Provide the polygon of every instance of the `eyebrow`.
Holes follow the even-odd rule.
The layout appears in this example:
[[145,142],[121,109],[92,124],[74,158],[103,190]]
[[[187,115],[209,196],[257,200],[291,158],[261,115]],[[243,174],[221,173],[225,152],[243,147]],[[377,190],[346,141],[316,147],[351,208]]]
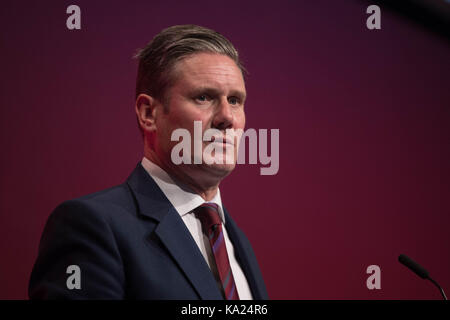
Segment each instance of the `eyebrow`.
[[[193,95],[199,95],[203,93],[205,93],[211,95],[219,95],[223,92],[220,92],[222,91],[212,87],[203,86],[201,87],[197,87],[189,91]],[[230,90],[229,96],[235,96],[242,100],[242,102],[244,102],[246,98],[246,93],[242,91],[238,90]]]

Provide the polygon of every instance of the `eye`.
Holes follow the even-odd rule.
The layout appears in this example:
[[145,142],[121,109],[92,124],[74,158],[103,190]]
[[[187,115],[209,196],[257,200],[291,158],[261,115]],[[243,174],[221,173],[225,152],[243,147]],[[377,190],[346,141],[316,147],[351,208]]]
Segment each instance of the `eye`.
[[233,105],[236,105],[240,103],[240,100],[236,97],[230,97],[228,100],[229,103]]
[[211,97],[205,94],[202,94],[198,96],[194,99],[197,100],[199,102],[206,102],[211,100]]

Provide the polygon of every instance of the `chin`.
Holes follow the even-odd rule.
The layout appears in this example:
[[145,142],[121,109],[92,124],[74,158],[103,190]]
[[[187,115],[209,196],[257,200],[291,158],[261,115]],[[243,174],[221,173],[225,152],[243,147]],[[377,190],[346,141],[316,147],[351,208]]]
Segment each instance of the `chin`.
[[217,174],[225,177],[227,175],[231,173],[234,169],[236,165],[234,164],[217,164],[213,163],[215,164],[208,165],[209,170],[212,171],[216,172]]

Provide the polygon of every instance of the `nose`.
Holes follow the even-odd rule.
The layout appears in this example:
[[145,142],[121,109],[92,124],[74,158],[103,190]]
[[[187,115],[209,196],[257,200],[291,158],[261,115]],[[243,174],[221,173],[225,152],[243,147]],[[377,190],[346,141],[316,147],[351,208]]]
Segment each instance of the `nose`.
[[221,102],[217,105],[217,109],[214,115],[213,124],[214,128],[218,129],[219,130],[225,130],[229,128],[232,128],[233,124],[234,117],[232,109],[232,107],[229,103],[226,97],[220,101]]

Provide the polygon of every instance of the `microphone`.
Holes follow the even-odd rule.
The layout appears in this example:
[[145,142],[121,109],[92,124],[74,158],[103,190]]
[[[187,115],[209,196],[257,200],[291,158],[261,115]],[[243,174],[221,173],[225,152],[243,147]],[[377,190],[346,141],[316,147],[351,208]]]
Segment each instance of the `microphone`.
[[442,296],[444,300],[447,300],[447,298],[444,291],[437,282],[430,277],[428,271],[421,266],[416,262],[407,256],[403,254],[400,254],[398,258],[399,262],[403,264],[403,265],[407,267],[423,279],[425,279],[429,280],[439,289]]

